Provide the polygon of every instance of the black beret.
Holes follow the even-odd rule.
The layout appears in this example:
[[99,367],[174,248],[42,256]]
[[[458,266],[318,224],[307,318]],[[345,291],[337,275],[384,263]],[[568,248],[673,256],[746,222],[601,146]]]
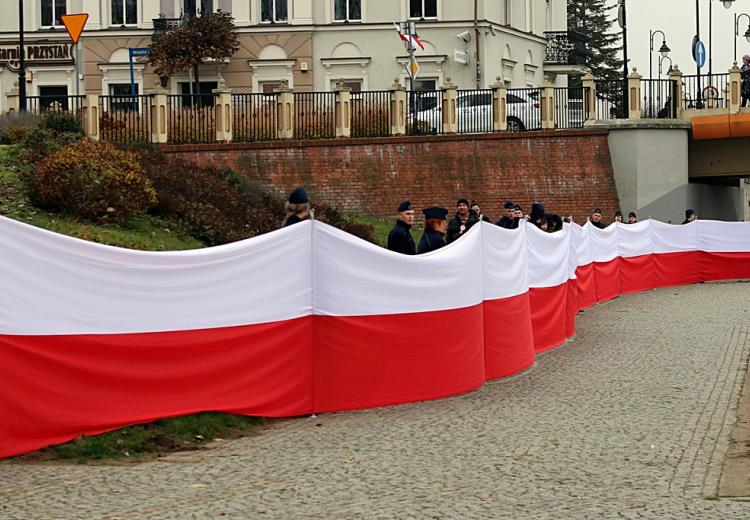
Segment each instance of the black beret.
[[623,216],[621,212],[622,211],[616,211],[614,215],[615,217],[619,216],[621,217]]
[[695,214],[695,211],[692,209],[686,209],[685,213],[686,217],[687,217],[691,216]]
[[632,217],[636,218],[637,217],[636,213],[631,211],[630,213],[629,211],[628,217]]
[[303,204],[309,202],[309,198],[307,193],[304,188],[298,187],[291,192],[288,199],[288,202],[294,204]]
[[533,202],[532,205],[531,209],[532,219],[541,218],[544,216],[545,212],[545,208],[544,208],[543,204],[542,204],[538,202]]
[[429,207],[422,210],[424,215],[426,219],[439,219],[446,220],[448,215],[448,210],[444,208],[438,207]]
[[409,201],[403,201],[398,207],[398,213],[402,212],[412,210],[414,209],[412,203]]
[[514,210],[522,211],[522,207],[521,206],[516,204],[515,206],[514,204]]
[[504,204],[504,208],[507,209],[515,209],[516,205],[512,202],[510,201],[506,201]]
[[601,209],[600,208],[596,208],[593,212],[593,213],[597,213],[601,214],[603,213]]
[[461,204],[466,204],[467,206],[469,205],[469,201],[465,198],[459,198],[456,204],[457,206]]

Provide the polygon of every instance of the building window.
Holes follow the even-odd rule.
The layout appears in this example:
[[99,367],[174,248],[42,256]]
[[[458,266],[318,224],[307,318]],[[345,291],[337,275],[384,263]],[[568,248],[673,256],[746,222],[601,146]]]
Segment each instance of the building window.
[[67,86],[39,86],[38,91],[39,92],[38,105],[37,109],[40,111],[52,110],[53,111],[66,111],[69,109],[68,100],[68,90]]
[[137,0],[111,0],[111,23],[113,26],[124,25],[137,25]]
[[199,88],[198,92],[193,91],[193,96],[190,95],[191,87],[194,89],[196,84],[187,82],[179,82],[180,92],[182,98],[182,107],[193,107],[194,103],[198,107],[209,107],[214,106],[214,95],[212,91],[218,88],[218,82],[214,81],[201,81],[199,84]]
[[334,0],[334,19],[339,22],[346,21],[361,21],[361,0]]
[[278,22],[286,22],[288,18],[287,0],[261,0],[261,21],[273,23]]
[[213,0],[183,0],[183,14],[186,16],[195,16],[201,13],[206,12],[210,13],[213,12]]
[[67,0],[40,0],[41,4],[41,25],[46,27],[59,26],[63,25],[61,18],[61,16],[66,14],[67,10]]
[[410,0],[410,18],[437,18],[437,0]]
[[[117,110],[131,110],[138,111],[140,102],[139,98],[133,98],[131,92],[131,84],[127,83],[123,83],[121,84],[109,84],[109,90],[110,98],[108,110],[112,111]],[[135,83],[135,95],[139,95],[139,85]]]

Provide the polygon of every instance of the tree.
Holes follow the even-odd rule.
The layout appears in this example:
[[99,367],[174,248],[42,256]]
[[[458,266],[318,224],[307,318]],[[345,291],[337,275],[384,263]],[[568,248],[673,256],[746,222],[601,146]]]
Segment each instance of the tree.
[[622,78],[623,62],[621,55],[622,47],[621,40],[622,36],[616,18],[616,10],[612,9],[613,0],[568,0],[568,29],[579,31],[588,37],[587,47],[590,52],[589,60],[587,64],[596,78],[613,80]]
[[149,60],[155,71],[161,77],[169,77],[180,71],[192,68],[194,75],[195,93],[199,93],[199,65],[211,61],[221,61],[231,57],[239,48],[238,31],[233,22],[233,17],[229,13],[218,11],[214,12],[203,12],[198,16],[186,16],[179,26],[157,35],[153,38]]

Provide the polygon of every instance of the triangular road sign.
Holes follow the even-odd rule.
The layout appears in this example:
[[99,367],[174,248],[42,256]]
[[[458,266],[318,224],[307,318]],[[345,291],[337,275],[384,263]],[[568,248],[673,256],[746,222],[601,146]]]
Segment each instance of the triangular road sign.
[[77,44],[83,31],[85,25],[90,15],[86,13],[81,13],[79,14],[72,14],[62,15],[61,19],[74,45]]

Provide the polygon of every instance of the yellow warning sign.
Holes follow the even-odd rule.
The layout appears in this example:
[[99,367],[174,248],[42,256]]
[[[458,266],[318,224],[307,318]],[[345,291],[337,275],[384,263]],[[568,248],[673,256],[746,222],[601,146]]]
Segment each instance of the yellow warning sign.
[[407,65],[407,72],[412,79],[416,79],[420,71],[420,67],[415,57],[413,57]]
[[80,13],[78,14],[71,14],[63,15],[60,17],[74,45],[77,44],[83,31],[85,25],[90,15],[86,13]]

